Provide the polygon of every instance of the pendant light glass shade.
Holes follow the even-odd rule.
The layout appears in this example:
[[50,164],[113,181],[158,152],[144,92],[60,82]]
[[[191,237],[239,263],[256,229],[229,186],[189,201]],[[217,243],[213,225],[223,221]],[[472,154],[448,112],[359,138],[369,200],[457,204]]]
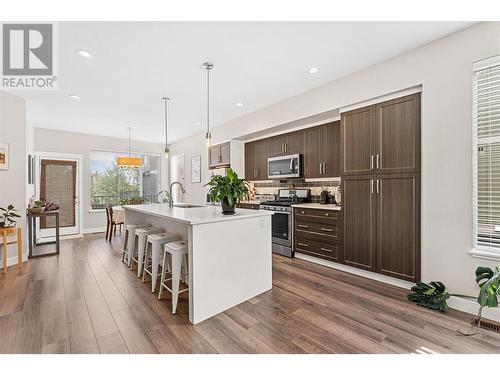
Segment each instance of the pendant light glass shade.
[[117,166],[127,168],[140,168],[142,165],[142,160],[141,158],[133,157],[131,155],[131,149],[130,145],[131,141],[130,135],[131,129],[132,128],[128,127],[128,140],[129,144],[128,151],[129,154],[128,157],[117,157],[116,161],[117,165]]

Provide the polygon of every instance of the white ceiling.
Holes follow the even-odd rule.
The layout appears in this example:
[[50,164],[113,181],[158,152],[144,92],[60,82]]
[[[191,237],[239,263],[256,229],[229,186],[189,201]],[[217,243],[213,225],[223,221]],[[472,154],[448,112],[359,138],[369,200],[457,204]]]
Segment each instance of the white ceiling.
[[[132,139],[164,143],[163,107],[161,96],[171,97],[170,142],[205,130],[206,73],[201,66],[204,61],[212,61],[215,66],[212,72],[212,125],[216,126],[366,67],[390,58],[472,25],[466,22],[272,22],[225,23],[220,22],[59,22],[59,87],[57,91],[20,92],[16,93],[29,99],[34,123],[39,127],[125,138],[127,134],[125,127],[132,126]],[[93,59],[84,59],[73,53],[77,49],[86,49],[94,55]],[[313,65],[321,69],[317,75],[311,75],[306,72]],[[68,94],[80,95],[81,100],[69,99]],[[244,107],[236,107],[236,102],[244,102]]]

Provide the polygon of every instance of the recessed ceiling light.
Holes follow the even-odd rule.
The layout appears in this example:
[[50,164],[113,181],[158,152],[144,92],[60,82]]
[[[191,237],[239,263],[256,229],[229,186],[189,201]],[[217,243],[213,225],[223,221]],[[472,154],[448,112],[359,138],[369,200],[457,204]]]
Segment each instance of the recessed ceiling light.
[[74,52],[79,56],[88,59],[94,58],[93,57],[93,56],[89,51],[82,49],[78,49]]
[[236,102],[236,106],[241,107],[244,105],[242,102],[238,102],[237,104]]
[[71,94],[68,95],[69,97],[70,98],[78,100],[82,98],[81,97],[77,95]]
[[313,66],[309,68],[308,71],[309,74],[316,74],[320,71],[319,70],[317,67]]

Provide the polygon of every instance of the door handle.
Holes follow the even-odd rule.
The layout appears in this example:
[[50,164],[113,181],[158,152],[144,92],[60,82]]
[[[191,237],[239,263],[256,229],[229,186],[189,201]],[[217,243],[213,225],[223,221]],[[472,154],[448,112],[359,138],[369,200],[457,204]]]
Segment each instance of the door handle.
[[371,157],[370,166],[370,170],[373,170],[374,168],[374,156],[372,153]]
[[377,194],[379,194],[381,190],[381,182],[378,178],[377,180],[376,187]]
[[329,252],[333,252],[333,250],[329,249],[328,249],[321,247],[320,249],[323,251]]
[[298,245],[301,246],[307,247],[310,245],[298,242]]
[[374,180],[372,180],[374,179],[370,180],[370,193],[373,194],[374,194]]
[[376,168],[379,169],[380,169],[380,156],[378,153],[376,156]]
[[322,163],[319,163],[319,174],[322,174]]
[[321,228],[321,231],[329,232],[333,232],[333,229],[325,228]]
[[309,226],[300,224],[296,225],[301,228],[309,228]]
[[326,174],[326,163],[327,162],[323,163],[323,174]]

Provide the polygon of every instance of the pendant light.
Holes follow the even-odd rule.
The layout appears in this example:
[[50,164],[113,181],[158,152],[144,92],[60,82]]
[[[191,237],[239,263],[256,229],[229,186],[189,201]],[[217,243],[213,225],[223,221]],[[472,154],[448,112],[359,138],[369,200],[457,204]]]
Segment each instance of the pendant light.
[[128,157],[117,157],[116,161],[118,166],[120,167],[129,168],[138,168],[142,166],[142,160],[141,158],[133,157],[131,155],[131,127],[127,127],[128,131]]
[[168,138],[168,104],[170,100],[168,97],[163,97],[162,100],[164,104],[164,111],[165,131],[165,148],[164,152],[165,154],[165,158],[168,159],[169,157]]
[[207,74],[207,125],[206,138],[206,142],[207,148],[210,147],[211,142],[210,121],[210,72],[213,68],[213,64],[209,62],[206,62],[202,64],[205,70],[206,68]]

